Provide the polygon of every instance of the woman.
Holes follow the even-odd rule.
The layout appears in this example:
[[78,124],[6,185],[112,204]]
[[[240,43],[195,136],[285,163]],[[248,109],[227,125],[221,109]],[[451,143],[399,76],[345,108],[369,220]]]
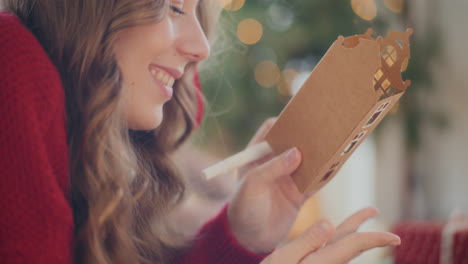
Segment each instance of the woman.
[[[50,0],[46,1],[24,0],[3,0],[4,12],[0,17],[0,87],[2,116],[0,140],[2,146],[0,151],[1,177],[0,263],[260,263],[344,263],[361,252],[374,247],[399,243],[399,237],[385,233],[354,233],[361,223],[376,214],[375,208],[365,209],[351,217],[335,230],[327,220],[314,226],[300,238],[279,248],[269,255],[283,238],[306,197],[298,192],[289,176],[300,164],[300,153],[295,149],[255,165],[245,173],[243,183],[231,204],[201,230],[198,237],[189,246],[174,239],[175,228],[168,219],[168,215],[183,195],[185,185],[168,157],[188,136],[192,130],[196,101],[195,89],[191,85],[196,64],[209,56],[208,38],[216,18],[208,0]],[[252,142],[259,142],[270,124],[266,123]]]

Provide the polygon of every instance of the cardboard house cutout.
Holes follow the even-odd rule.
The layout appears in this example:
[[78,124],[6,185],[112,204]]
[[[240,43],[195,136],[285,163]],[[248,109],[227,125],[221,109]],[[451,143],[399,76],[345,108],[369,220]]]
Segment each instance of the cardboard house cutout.
[[371,37],[372,30],[368,30],[365,34],[345,38],[341,36],[335,41],[295,96],[291,99],[266,137],[266,140],[276,154],[280,153],[294,146],[299,148],[303,155],[303,162],[293,175],[293,179],[301,192],[314,193],[331,180],[354,151],[375,128],[404,93],[411,81],[403,81],[401,75],[406,69],[410,55],[409,50],[409,36],[413,33],[411,28],[404,32],[390,31],[385,38],[379,37],[375,39]]

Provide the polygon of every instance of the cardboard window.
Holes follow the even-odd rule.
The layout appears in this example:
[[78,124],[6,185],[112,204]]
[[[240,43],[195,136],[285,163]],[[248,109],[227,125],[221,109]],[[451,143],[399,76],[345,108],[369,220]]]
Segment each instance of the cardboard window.
[[389,45],[390,46],[386,46],[385,50],[381,52],[383,58],[389,67],[392,67],[395,63],[397,60],[398,56],[395,48],[394,47]]
[[387,50],[388,53],[390,58],[395,62],[397,61],[397,55],[398,57],[396,50],[393,46],[387,46],[386,50]]
[[363,128],[365,128],[371,126],[378,118],[383,112],[384,111],[377,111],[379,112],[375,112],[367,122]]
[[380,80],[383,75],[383,73],[381,69],[378,69],[374,76],[375,80],[378,81]]
[[404,44],[402,40],[397,39],[397,40],[394,41],[400,46],[400,49],[403,49],[404,48]]
[[339,162],[335,163],[335,164],[331,166],[330,170],[333,170],[337,168],[340,164],[340,162]]
[[385,91],[386,90],[390,87],[391,84],[389,80],[387,79],[385,79],[382,83],[382,87]]
[[383,103],[373,114],[371,117],[366,123],[363,128],[366,128],[372,125],[386,109],[389,105],[390,105],[391,101],[386,101],[388,102]]
[[335,171],[336,170],[331,170],[327,172],[322,178],[321,182],[327,181],[330,177]]
[[378,110],[379,111],[383,111],[384,110],[388,107],[391,102],[392,101],[388,101],[386,102],[379,107]]
[[390,86],[387,90],[386,92],[387,96],[392,96],[397,93],[396,89],[394,87]]
[[[363,131],[354,138],[352,142],[348,145],[347,146],[341,154],[342,155],[344,155],[350,152],[354,147],[363,137],[366,133],[368,131]],[[379,114],[380,115],[381,111]]]
[[362,132],[358,135],[355,137],[355,139],[360,140],[367,132],[368,131],[364,131]]

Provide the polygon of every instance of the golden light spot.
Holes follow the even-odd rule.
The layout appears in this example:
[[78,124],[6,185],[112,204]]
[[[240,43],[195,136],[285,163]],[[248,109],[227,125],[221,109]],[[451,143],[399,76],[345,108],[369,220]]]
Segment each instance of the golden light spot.
[[287,96],[291,96],[292,94],[292,84],[294,80],[298,75],[297,71],[293,69],[286,69],[282,72],[278,85],[278,92],[282,95]]
[[405,72],[406,71],[408,66],[408,62],[409,62],[407,58],[402,62],[401,68],[401,72]]
[[257,65],[255,69],[255,79],[259,85],[263,87],[268,88],[272,87],[278,83],[280,79],[280,71],[278,67],[274,62],[270,61],[263,61],[258,64]]
[[391,84],[390,81],[387,79],[385,79],[382,83],[382,87],[385,91]]
[[394,105],[389,112],[392,114],[396,114],[398,111],[400,107],[400,101],[397,101]]
[[394,63],[394,61],[389,57],[385,60],[389,67],[392,67]]
[[288,240],[292,240],[296,238],[301,234],[311,227],[312,225],[316,223],[322,218],[322,214],[320,206],[320,198],[317,198],[317,195],[314,195],[305,202],[303,206],[302,206],[293,226],[292,227],[288,235]]
[[372,20],[376,17],[377,13],[377,7],[374,1],[375,0],[351,0],[351,5],[354,12],[360,17],[365,20]]
[[392,11],[396,13],[400,13],[403,11],[404,7],[404,0],[384,0],[384,3],[387,8]]
[[239,38],[241,42],[251,45],[257,43],[262,37],[263,33],[263,29],[262,24],[258,21],[254,19],[249,18],[241,21],[238,26],[237,31],[238,38]]
[[224,10],[232,11],[236,11],[240,9],[244,6],[245,2],[245,0],[218,0],[219,2],[220,7],[226,9]]
[[375,74],[374,76],[376,80],[380,80],[380,79],[383,75],[383,73],[381,69],[378,69],[378,70]]

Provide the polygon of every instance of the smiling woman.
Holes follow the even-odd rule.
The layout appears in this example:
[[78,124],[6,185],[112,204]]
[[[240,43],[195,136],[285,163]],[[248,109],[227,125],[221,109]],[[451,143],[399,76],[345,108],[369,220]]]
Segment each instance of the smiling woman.
[[[63,185],[53,196],[62,196],[62,202],[70,199],[67,189],[71,188],[71,209],[56,206],[57,199],[46,205],[52,208],[53,214],[42,208],[39,215],[32,216],[26,211],[20,215],[10,214],[8,221],[17,222],[14,226],[2,224],[1,241],[26,239],[37,246],[43,245],[44,263],[61,263],[56,259],[65,260],[69,254],[70,228],[75,228],[75,263],[119,263],[168,262],[182,244],[166,234],[171,228],[164,217],[183,195],[184,187],[183,181],[169,161],[168,156],[191,132],[196,105],[195,90],[192,83],[195,65],[209,55],[208,37],[212,21],[216,17],[209,1],[187,0],[140,0],[96,1],[92,0],[54,1],[4,0],[3,7],[11,14],[3,13],[1,17],[2,43],[2,73],[13,72],[1,78],[13,79],[24,71],[35,81],[26,85],[13,83],[11,89],[23,88],[15,93],[30,94],[29,98],[38,98],[37,93],[47,92],[47,103],[32,113],[23,112],[29,118],[14,120],[25,124],[40,111],[42,116],[59,121],[55,127],[63,129],[62,113],[56,111],[62,104],[60,80],[65,94],[67,141],[54,139],[55,152],[50,153],[50,159],[70,153],[70,169],[65,168],[68,162],[62,161],[62,174],[52,171],[40,171],[37,179],[50,179],[52,175]],[[23,245],[11,243],[0,255],[1,262],[11,263],[24,256],[32,264],[39,258]],[[21,223],[32,228],[44,217],[48,220],[36,229],[56,230],[53,234],[44,232],[35,237],[22,237],[20,232],[7,238],[3,237],[3,227],[13,231],[22,227]],[[54,214],[66,216],[73,212],[74,221],[50,221]],[[66,132],[59,129],[45,132],[51,139]],[[48,197],[37,193],[35,200],[45,204]],[[23,253],[15,255],[10,251],[19,246]],[[32,44],[34,49],[25,53],[21,48]],[[11,102],[16,105],[30,104],[25,97],[22,102]],[[6,50],[17,51],[9,57],[4,56]],[[53,79],[53,85],[42,82],[44,78]],[[68,177],[68,169],[71,177],[71,186],[67,187]],[[50,188],[45,185],[32,187],[45,190]],[[52,151],[46,141],[44,152]],[[17,68],[17,63],[21,63],[29,69]],[[63,238],[54,240],[56,232]],[[17,178],[30,177],[29,172]],[[9,89],[2,83],[2,90]],[[8,185],[2,178],[2,186]]]
[[[6,12],[0,12],[0,144],[0,209],[0,263],[57,264],[73,263],[80,264],[176,263],[185,264],[221,263],[226,264],[275,263],[335,263],[346,262],[358,253],[373,247],[399,243],[399,239],[393,235],[380,233],[356,234],[356,230],[362,222],[375,214],[375,210],[370,209],[359,212],[338,228],[332,241],[333,227],[326,223],[312,228],[306,239],[296,240],[267,257],[284,238],[307,195],[298,192],[290,175],[301,163],[301,154],[296,148],[249,166],[242,175],[244,180],[232,202],[202,228],[196,240],[189,242],[178,239],[178,229],[169,217],[184,195],[185,183],[169,157],[189,136],[194,124],[197,102],[197,95],[193,83],[197,63],[209,56],[208,41],[217,16],[215,0],[47,0],[1,0]],[[272,123],[268,121],[251,142],[256,143],[262,140]]]

